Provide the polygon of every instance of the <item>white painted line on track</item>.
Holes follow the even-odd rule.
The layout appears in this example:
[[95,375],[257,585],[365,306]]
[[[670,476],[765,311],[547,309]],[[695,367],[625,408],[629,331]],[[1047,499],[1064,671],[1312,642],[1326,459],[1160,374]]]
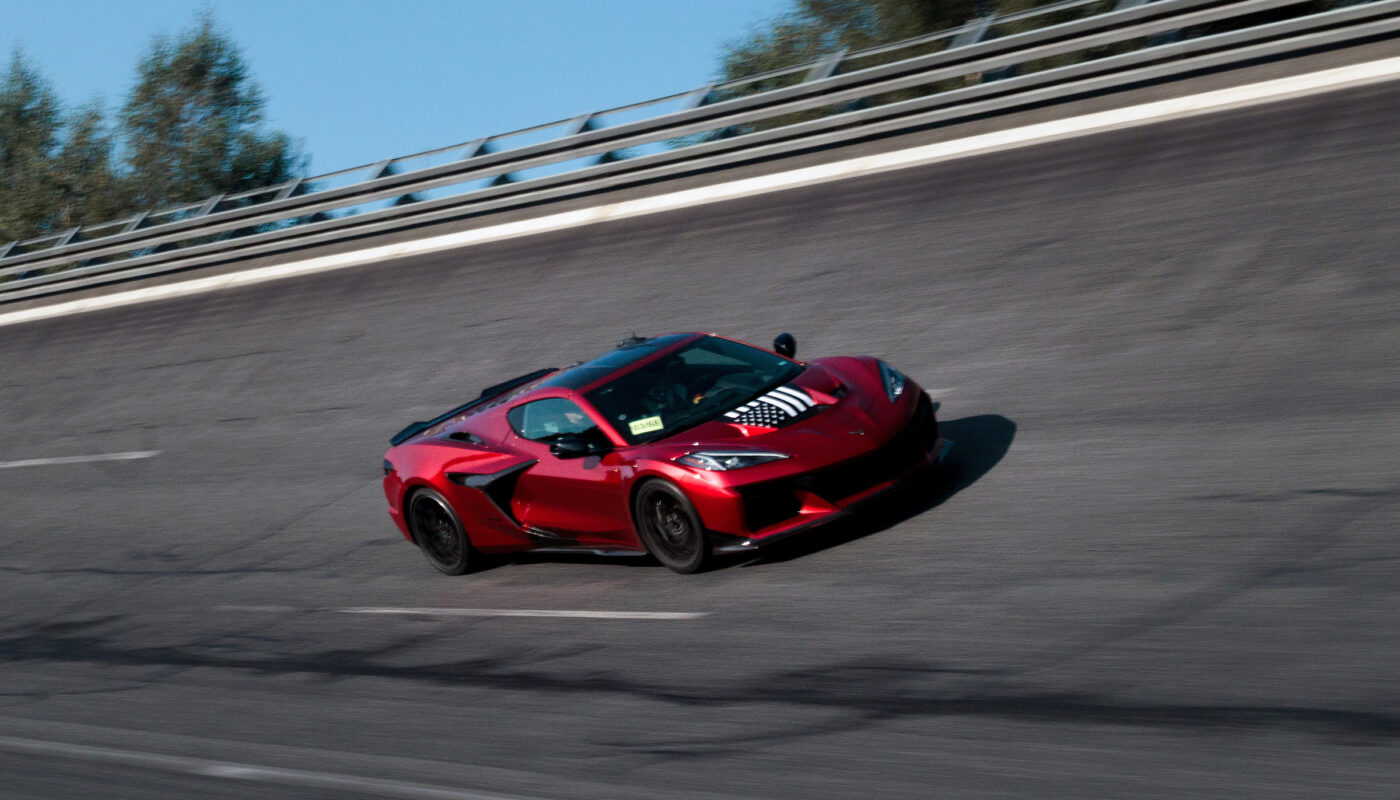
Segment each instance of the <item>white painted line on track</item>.
[[289,606],[265,605],[224,605],[220,610],[253,613],[290,613],[299,612],[348,614],[487,618],[494,617],[583,619],[616,620],[693,620],[708,616],[710,612],[666,612],[554,609],[506,609],[427,607],[381,607],[297,608]]
[[246,764],[44,740],[0,736],[0,750],[16,753],[74,759],[148,768],[174,773],[306,788],[331,788],[390,797],[444,800],[520,800],[502,795],[477,792],[419,783],[361,777],[352,775]]
[[708,612],[661,612],[627,611],[565,610],[454,608],[418,608],[362,607],[330,609],[336,613],[386,615],[414,615],[456,617],[513,617],[622,620],[691,620],[708,616]]
[[209,292],[333,270],[624,219],[931,164],[1105,132],[1302,97],[1400,78],[1400,56],[1167,100],[1151,102],[905,149],[609,204],[415,240],[140,289],[126,291],[0,314],[0,326]]
[[128,452],[32,459],[4,462],[0,462],[0,469],[7,469],[100,462],[137,460],[150,458],[159,455],[161,451],[134,451]]

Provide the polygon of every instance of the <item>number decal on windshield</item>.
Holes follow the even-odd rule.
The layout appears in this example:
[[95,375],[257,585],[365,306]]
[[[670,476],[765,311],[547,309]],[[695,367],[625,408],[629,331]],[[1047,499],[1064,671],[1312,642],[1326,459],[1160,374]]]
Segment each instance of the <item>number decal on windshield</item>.
[[655,431],[660,430],[664,427],[661,416],[657,415],[634,420],[629,423],[629,429],[631,434],[635,436]]

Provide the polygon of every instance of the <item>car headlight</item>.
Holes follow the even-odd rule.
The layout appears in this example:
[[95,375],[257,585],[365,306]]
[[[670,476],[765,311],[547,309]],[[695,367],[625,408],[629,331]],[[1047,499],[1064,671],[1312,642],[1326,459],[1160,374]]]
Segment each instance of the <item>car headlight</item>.
[[783,459],[790,458],[789,454],[770,452],[738,451],[734,452],[720,451],[703,451],[690,453],[674,459],[679,463],[709,471],[725,471],[744,468]]
[[881,360],[879,363],[882,380],[887,396],[893,404],[903,393],[907,379],[904,375],[894,369]]

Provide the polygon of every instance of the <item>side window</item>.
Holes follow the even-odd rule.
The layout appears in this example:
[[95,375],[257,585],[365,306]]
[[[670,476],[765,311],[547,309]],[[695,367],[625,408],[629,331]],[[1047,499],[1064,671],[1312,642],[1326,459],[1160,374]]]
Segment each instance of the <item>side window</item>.
[[514,431],[523,438],[539,441],[549,441],[560,435],[599,433],[592,419],[573,402],[562,398],[546,398],[515,407],[509,411],[507,417]]

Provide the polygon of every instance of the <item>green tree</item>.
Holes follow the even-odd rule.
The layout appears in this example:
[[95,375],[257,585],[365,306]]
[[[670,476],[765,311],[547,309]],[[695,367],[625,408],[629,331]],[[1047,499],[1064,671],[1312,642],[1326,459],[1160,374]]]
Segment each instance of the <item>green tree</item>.
[[134,199],[140,207],[151,208],[193,202],[221,193],[232,193],[273,185],[299,175],[305,163],[285,133],[261,129],[264,102],[236,45],[206,15],[195,28],[176,38],[158,37],[139,67],[139,79],[121,113],[121,130],[125,138],[126,164],[135,188]]
[[42,235],[52,229],[59,190],[51,169],[51,161],[59,142],[60,129],[59,104],[48,84],[25,61],[17,48],[12,55],[9,67],[0,81],[0,243]]
[[60,193],[56,224],[60,227],[87,225],[109,221],[128,213],[133,201],[130,196],[130,184],[114,171],[112,158],[113,142],[105,121],[101,105],[95,102],[80,109],[65,121],[63,142],[51,163],[52,175]]
[[753,30],[744,38],[726,45],[721,67],[722,78],[732,80],[795,65],[844,49],[858,50],[955,27],[991,10],[991,4],[977,0],[797,0],[795,10],[762,27]]
[[[1003,15],[1047,4],[1055,0],[794,0],[793,10],[725,45],[719,75],[727,83],[808,63],[843,50],[854,52],[930,34],[953,30],[974,19],[994,14]],[[806,121],[851,108],[850,102],[830,107],[798,112],[758,122],[677,138],[671,145],[683,146]],[[843,70],[861,69],[942,50],[953,40],[950,36],[895,51],[851,57],[841,65]],[[806,80],[806,71],[755,79],[715,91],[707,99],[712,103],[789,86]],[[861,105],[879,105],[961,87],[981,78],[980,74],[955,77],[921,87],[882,93],[861,99]],[[1002,26],[1004,33],[1016,30],[1019,22]]]

